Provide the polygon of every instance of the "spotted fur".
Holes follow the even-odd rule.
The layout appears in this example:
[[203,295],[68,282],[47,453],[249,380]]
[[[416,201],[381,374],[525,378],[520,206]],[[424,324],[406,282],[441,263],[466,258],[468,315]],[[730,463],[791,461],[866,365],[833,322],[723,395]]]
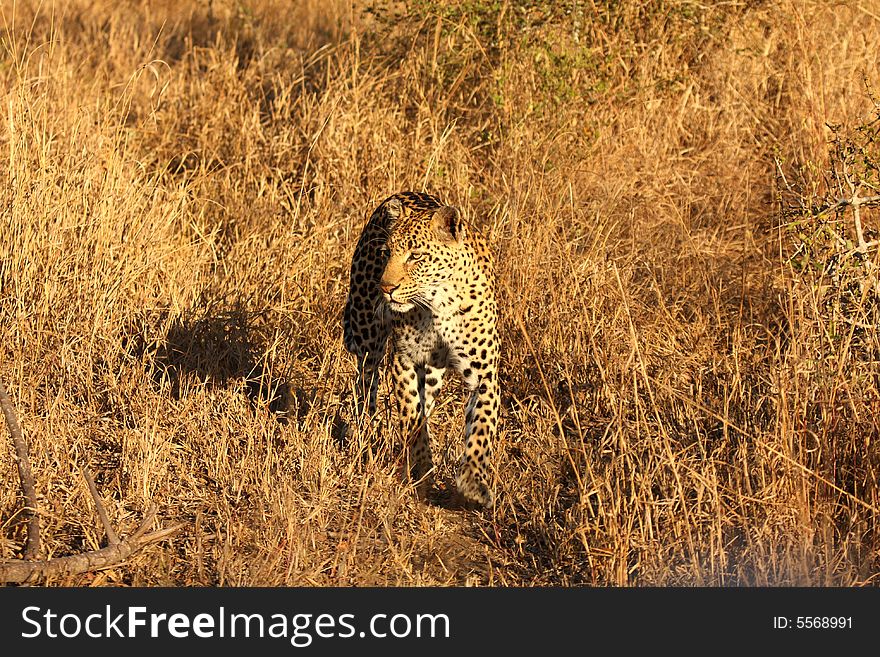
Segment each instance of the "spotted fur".
[[457,208],[444,205],[432,195],[405,191],[388,198],[375,209],[361,234],[352,259],[349,292],[343,318],[345,347],[358,358],[358,414],[375,413],[379,370],[390,339],[393,389],[400,413],[401,429],[407,449],[410,476],[423,498],[432,484],[433,467],[427,421],[447,368],[458,370],[470,392],[465,413],[465,446],[455,481],[460,492],[466,499],[488,506],[494,501],[490,479],[490,459],[499,413],[497,307],[494,290],[494,265],[485,238],[464,223]]

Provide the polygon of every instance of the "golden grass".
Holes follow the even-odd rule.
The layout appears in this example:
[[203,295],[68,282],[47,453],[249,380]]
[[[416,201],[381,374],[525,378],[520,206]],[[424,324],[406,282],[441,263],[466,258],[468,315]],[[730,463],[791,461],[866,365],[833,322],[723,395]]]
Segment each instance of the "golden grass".
[[[103,540],[80,468],[88,462],[118,528],[132,530],[152,500],[165,520],[187,523],[177,537],[143,551],[122,567],[53,583],[159,585],[856,585],[873,583],[878,569],[877,436],[880,419],[876,329],[862,337],[875,351],[819,340],[826,325],[814,292],[785,265],[792,245],[781,224],[774,156],[802,178],[804,195],[824,193],[832,124],[859,125],[876,109],[867,90],[880,88],[880,2],[726,2],[714,8],[676,0],[572,3],[468,3],[452,10],[440,3],[248,2],[30,1],[3,4],[0,235],[0,375],[17,405],[38,480],[46,557],[94,548]],[[340,430],[349,409],[354,361],[342,348],[340,323],[351,253],[368,211],[389,193],[408,188],[431,191],[456,204],[490,236],[498,252],[503,342],[503,416],[498,444],[498,506],[482,514],[420,504],[402,479],[395,444],[369,454],[369,436]],[[461,386],[451,381],[433,422],[440,484],[449,487],[462,433]],[[11,445],[0,462],[0,559],[17,556],[25,538]],[[394,426],[387,407],[377,424]]]

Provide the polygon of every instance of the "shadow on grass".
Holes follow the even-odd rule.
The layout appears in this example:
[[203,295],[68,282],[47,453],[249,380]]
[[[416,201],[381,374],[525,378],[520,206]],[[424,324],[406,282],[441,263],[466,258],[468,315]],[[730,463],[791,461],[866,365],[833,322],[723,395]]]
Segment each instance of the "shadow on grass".
[[195,382],[214,388],[226,388],[237,385],[254,407],[265,407],[280,423],[286,423],[291,403],[291,389],[288,382],[272,373],[261,345],[260,327],[256,326],[258,314],[245,310],[238,303],[229,309],[214,313],[210,308],[203,309],[201,316],[178,318],[171,323],[164,336],[154,339],[140,331],[132,341],[131,353],[148,364],[153,380],[158,386],[169,389],[173,399],[180,399],[189,383]]

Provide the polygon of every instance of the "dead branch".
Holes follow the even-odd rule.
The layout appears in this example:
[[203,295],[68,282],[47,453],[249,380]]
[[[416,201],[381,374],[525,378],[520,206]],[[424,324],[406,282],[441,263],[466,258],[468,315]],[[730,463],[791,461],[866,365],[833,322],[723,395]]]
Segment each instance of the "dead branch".
[[184,524],[180,524],[148,533],[146,531],[154,520],[157,508],[153,505],[148,512],[143,522],[131,536],[100,549],[78,554],[45,560],[14,560],[0,561],[0,583],[31,583],[48,577],[78,574],[102,569],[119,565],[134,553],[146,545],[163,539],[178,531]]
[[0,381],[0,402],[7,426],[14,445],[21,490],[27,505],[23,512],[27,515],[27,539],[24,554],[26,559],[36,559],[40,549],[40,530],[39,517],[37,513],[37,498],[34,479],[30,464],[28,452],[28,446],[22,434],[15,410],[4,386]]
[[28,505],[26,511],[29,515],[27,529],[27,541],[24,560],[0,560],[0,583],[31,583],[48,577],[78,574],[119,565],[135,552],[148,544],[164,539],[180,529],[183,523],[147,533],[155,518],[157,510],[155,504],[151,506],[141,524],[131,536],[121,540],[113,528],[92,476],[87,466],[82,470],[101,522],[107,535],[109,545],[101,549],[45,560],[36,559],[39,552],[40,540],[39,518],[36,512],[37,504],[34,479],[29,460],[27,443],[24,439],[14,408],[4,387],[0,381],[0,403],[15,449],[22,492]]
[[82,467],[83,475],[86,481],[96,507],[97,512],[107,535],[108,540],[111,546],[121,543],[118,537],[110,522],[108,515],[101,499],[99,495],[93,478],[87,466]]

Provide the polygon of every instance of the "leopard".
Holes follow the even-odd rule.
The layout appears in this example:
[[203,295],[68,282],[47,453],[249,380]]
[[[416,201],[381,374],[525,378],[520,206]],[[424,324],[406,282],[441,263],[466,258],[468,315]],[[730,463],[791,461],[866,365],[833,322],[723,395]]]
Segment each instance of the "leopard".
[[447,371],[458,371],[469,394],[465,405],[464,448],[455,473],[456,488],[463,503],[480,509],[494,505],[492,458],[500,410],[498,313],[494,259],[487,239],[463,217],[462,211],[425,192],[404,191],[389,196],[372,211],[357,241],[351,263],[349,287],[343,315],[343,340],[346,349],[356,357],[355,412],[361,419],[373,416],[376,411],[380,372],[390,366],[392,395],[396,401],[408,475],[420,499],[425,500],[433,487],[434,470],[428,422]]

